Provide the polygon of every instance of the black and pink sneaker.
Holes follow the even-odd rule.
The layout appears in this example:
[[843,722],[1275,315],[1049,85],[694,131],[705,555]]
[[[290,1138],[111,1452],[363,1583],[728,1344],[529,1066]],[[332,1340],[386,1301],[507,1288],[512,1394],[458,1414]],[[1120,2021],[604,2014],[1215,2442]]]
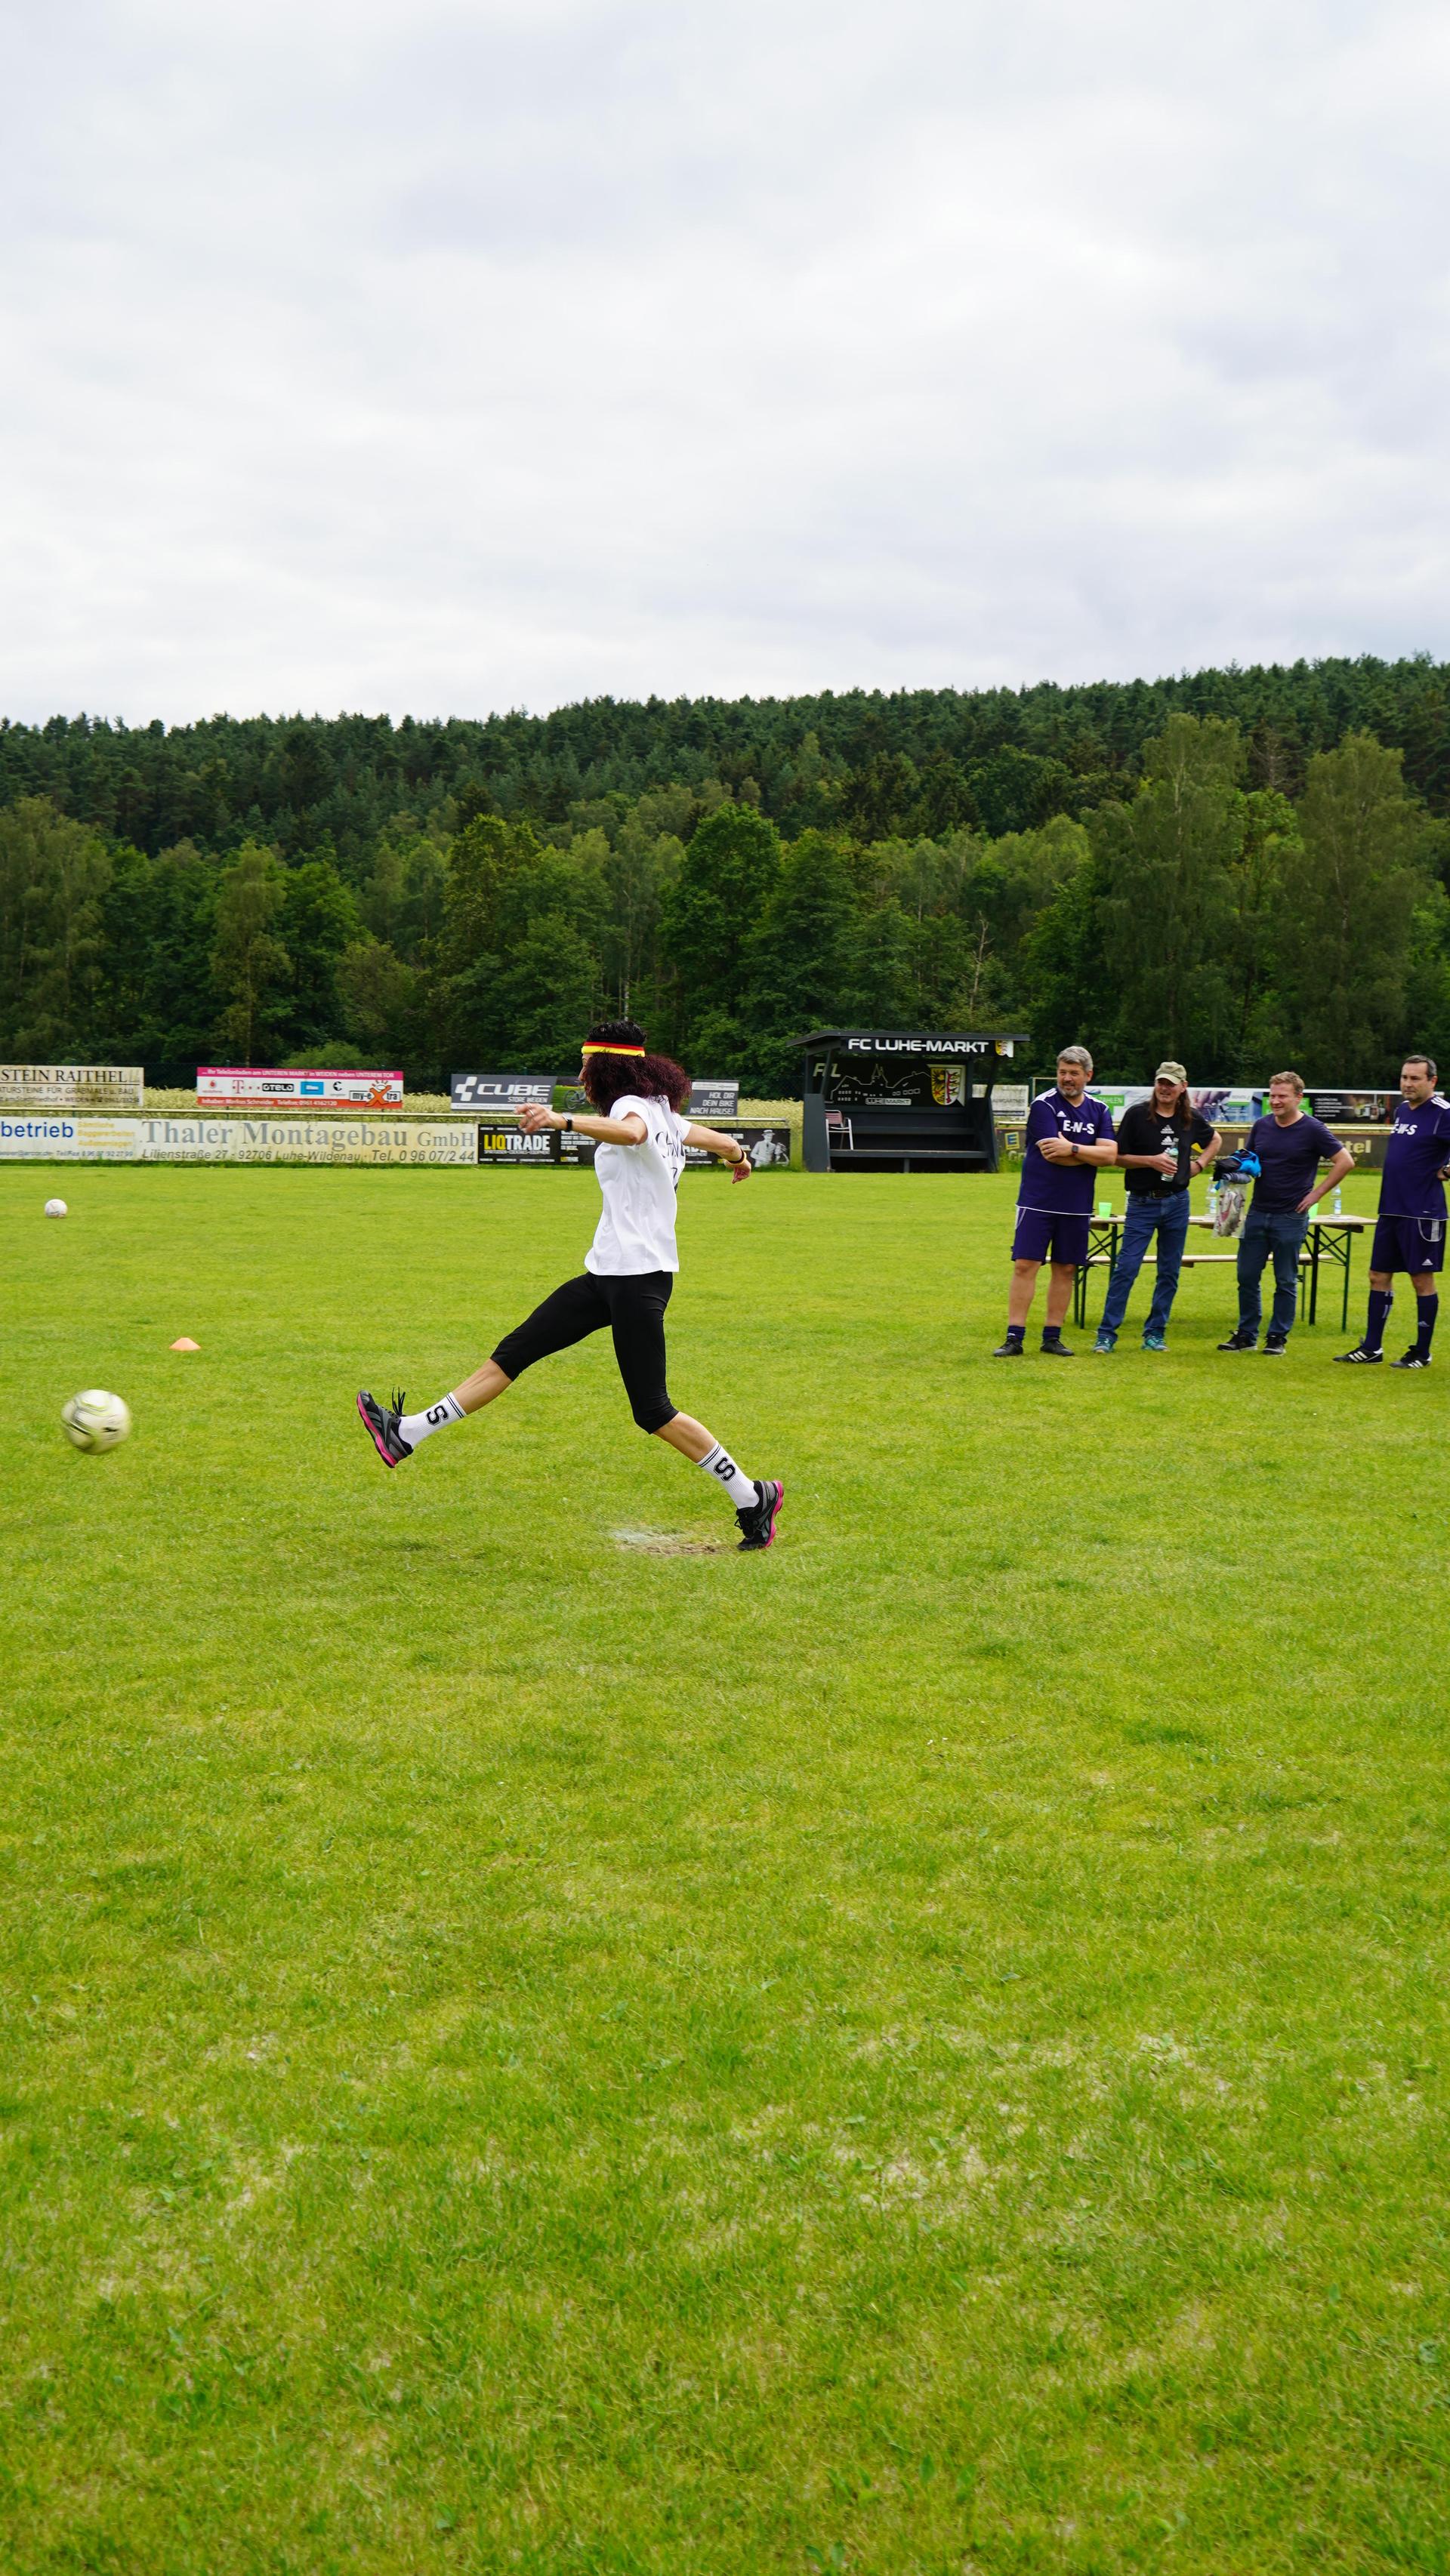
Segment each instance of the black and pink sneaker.
[[390,1468],[412,1454],[412,1446],[401,1438],[399,1425],[405,1399],[401,1390],[395,1392],[391,1407],[383,1407],[367,1389],[357,1395],[357,1410],[374,1443],[381,1461]]
[[775,1524],[783,1503],[783,1482],[770,1480],[756,1480],[757,1504],[737,1511],[737,1518],[742,1534],[738,1552],[747,1552],[769,1548],[774,1542]]

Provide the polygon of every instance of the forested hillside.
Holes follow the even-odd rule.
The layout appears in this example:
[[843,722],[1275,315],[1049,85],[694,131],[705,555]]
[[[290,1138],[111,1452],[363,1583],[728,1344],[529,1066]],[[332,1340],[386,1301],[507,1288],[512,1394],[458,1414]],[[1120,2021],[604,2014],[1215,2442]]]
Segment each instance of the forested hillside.
[[202,1060],[401,1063],[412,1085],[435,1086],[452,1066],[564,1067],[591,1012],[625,1004],[698,1069],[772,1091],[794,1080],[790,1035],[822,1021],[1030,1027],[1039,1067],[1068,1035],[1087,1039],[1103,1072],[1136,1075],[1167,1050],[1205,1076],[1259,1072],[1287,1060],[1321,1083],[1389,1079],[1409,1039],[1450,1054],[1450,669],[1420,658],[1209,672],[1153,683],[756,701],[592,702],[537,719],[231,719],[138,730],[86,718],[0,727],[0,1056],[144,1061],[153,1082],[188,1082]]

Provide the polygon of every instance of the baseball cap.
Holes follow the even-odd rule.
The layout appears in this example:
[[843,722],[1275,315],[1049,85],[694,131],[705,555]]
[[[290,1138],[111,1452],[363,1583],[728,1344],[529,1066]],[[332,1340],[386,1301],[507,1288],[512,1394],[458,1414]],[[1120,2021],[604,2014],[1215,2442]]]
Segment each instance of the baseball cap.
[[1186,1069],[1182,1064],[1172,1060],[1167,1060],[1159,1064],[1154,1080],[1171,1080],[1181,1086],[1186,1086],[1188,1079]]

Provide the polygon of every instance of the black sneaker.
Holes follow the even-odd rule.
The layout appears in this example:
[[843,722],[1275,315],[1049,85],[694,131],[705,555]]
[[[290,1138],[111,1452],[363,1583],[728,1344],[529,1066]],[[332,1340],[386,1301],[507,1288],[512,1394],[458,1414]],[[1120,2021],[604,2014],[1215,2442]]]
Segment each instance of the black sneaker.
[[769,1548],[774,1542],[775,1524],[783,1502],[783,1482],[772,1480],[755,1480],[756,1505],[737,1510],[737,1519],[742,1533],[738,1552],[749,1552]]
[[1285,1355],[1287,1348],[1287,1337],[1278,1337],[1271,1333],[1266,1339],[1264,1347],[1264,1355]]
[[1256,1349],[1257,1337],[1237,1330],[1217,1346],[1220,1351],[1250,1351]]
[[1040,1346],[1040,1355],[1068,1359],[1076,1355],[1074,1351],[1059,1340],[1050,1342],[1044,1339]]
[[1431,1365],[1431,1356],[1427,1353],[1421,1354],[1416,1348],[1412,1348],[1390,1364],[1397,1369],[1428,1369]]
[[995,1347],[992,1355],[1002,1357],[1025,1356],[1024,1340],[1008,1338],[1002,1345]]
[[382,1406],[367,1389],[357,1395],[357,1410],[371,1436],[381,1461],[390,1468],[412,1454],[412,1448],[400,1435],[399,1424],[405,1400],[402,1390],[394,1392],[391,1408]]
[[1362,1343],[1345,1353],[1334,1355],[1336,1364],[1383,1364],[1383,1350],[1368,1350]]

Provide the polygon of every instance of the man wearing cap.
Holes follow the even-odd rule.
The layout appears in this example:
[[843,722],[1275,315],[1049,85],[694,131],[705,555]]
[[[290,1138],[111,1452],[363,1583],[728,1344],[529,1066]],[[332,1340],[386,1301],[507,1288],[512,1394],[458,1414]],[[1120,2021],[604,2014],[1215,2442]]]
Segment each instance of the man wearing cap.
[[1131,1292],[1146,1254],[1157,1237],[1155,1289],[1142,1335],[1144,1350],[1164,1351],[1168,1321],[1177,1288],[1189,1221],[1191,1178],[1213,1161],[1222,1143],[1219,1132],[1190,1104],[1185,1066],[1168,1059],[1157,1070],[1151,1098],[1127,1109],[1117,1125],[1118,1166],[1125,1171],[1128,1196],[1122,1238],[1094,1348],[1102,1356],[1113,1353]]

